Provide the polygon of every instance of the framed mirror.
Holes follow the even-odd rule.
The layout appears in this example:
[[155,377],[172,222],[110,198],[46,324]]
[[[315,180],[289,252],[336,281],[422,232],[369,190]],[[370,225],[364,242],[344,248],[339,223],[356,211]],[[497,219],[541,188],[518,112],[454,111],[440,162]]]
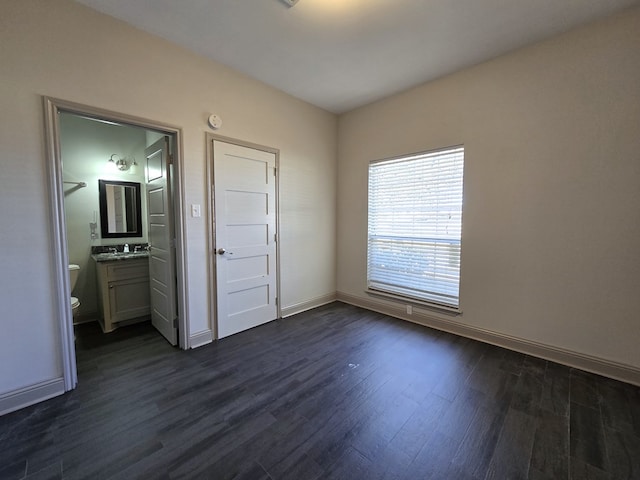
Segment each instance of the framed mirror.
[[102,238],[142,237],[141,198],[141,188],[140,183],[132,182],[105,180],[99,179],[99,195],[101,230]]

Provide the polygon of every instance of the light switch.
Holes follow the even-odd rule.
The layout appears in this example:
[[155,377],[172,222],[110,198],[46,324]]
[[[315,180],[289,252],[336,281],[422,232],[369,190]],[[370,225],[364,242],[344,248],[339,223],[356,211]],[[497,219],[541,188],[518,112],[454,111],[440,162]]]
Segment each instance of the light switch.
[[200,217],[201,215],[201,206],[198,204],[192,204],[191,207],[191,216],[194,218]]

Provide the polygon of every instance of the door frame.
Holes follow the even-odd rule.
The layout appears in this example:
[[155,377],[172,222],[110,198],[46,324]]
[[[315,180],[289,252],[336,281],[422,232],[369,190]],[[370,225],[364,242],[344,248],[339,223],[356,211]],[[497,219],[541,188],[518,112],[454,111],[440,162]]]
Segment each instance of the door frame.
[[189,349],[189,328],[187,298],[187,264],[185,235],[184,196],[183,153],[183,134],[181,128],[152,120],[56,98],[43,96],[45,128],[45,159],[47,172],[50,206],[51,253],[54,291],[54,315],[58,320],[62,360],[64,387],[66,392],[73,389],[77,386],[77,371],[72,311],[69,301],[71,294],[68,272],[68,257],[63,185],[63,175],[60,139],[59,113],[63,112],[150,129],[173,137],[174,141],[172,148],[174,171],[173,217],[176,240],[177,299],[179,320],[179,345],[181,349]]
[[276,173],[275,177],[276,253],[275,263],[276,267],[276,294],[277,302],[276,319],[282,319],[282,311],[280,263],[280,246],[281,242],[279,196],[280,164],[280,150],[275,148],[207,132],[206,137],[206,155],[207,203],[208,239],[208,251],[209,261],[207,262],[209,283],[209,296],[210,326],[214,339],[219,339],[217,319],[217,281],[216,277],[217,255],[215,250],[216,240],[216,231],[214,211],[215,203],[214,174],[214,155],[213,142],[217,141],[254,149],[274,154]]

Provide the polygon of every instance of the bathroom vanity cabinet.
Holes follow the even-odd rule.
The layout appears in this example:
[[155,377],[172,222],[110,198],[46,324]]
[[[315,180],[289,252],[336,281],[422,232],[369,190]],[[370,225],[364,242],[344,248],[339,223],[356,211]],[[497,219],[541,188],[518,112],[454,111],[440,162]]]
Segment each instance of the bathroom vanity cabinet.
[[150,307],[149,261],[146,257],[113,261],[97,261],[96,266],[98,287],[99,307],[102,315],[101,326],[105,333],[113,331],[122,323],[130,324],[149,319]]

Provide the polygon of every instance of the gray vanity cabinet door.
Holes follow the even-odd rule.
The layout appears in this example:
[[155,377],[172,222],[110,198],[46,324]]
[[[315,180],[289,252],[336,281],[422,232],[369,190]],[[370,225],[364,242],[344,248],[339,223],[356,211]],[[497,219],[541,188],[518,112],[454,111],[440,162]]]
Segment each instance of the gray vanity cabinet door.
[[109,283],[109,298],[111,317],[111,322],[117,322],[142,316],[149,315],[150,311],[149,288],[149,282],[148,277],[128,280],[123,280]]
[[97,270],[99,297],[99,302],[101,310],[101,326],[105,333],[111,332],[119,326],[119,322],[127,321],[127,323],[148,320],[150,313],[149,278],[149,266],[148,259],[133,259],[110,262],[97,262]]

